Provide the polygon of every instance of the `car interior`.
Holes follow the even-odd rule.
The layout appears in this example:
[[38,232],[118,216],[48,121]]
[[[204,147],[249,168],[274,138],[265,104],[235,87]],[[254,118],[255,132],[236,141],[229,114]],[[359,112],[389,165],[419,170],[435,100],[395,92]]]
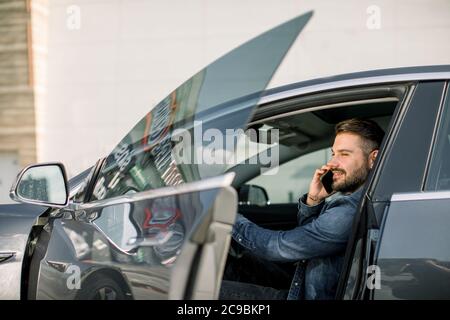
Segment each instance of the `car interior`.
[[[259,106],[247,128],[274,128],[279,130],[279,166],[277,174],[262,176],[259,164],[238,164],[227,171],[237,173],[232,186],[237,190],[239,198],[238,212],[259,226],[274,230],[288,230],[297,227],[298,198],[306,192],[314,170],[326,163],[331,154],[330,149],[333,143],[335,126],[338,122],[352,118],[371,119],[378,123],[386,134],[390,129],[390,122],[397,108],[404,100],[409,84],[385,84],[385,85],[350,88],[292,98]],[[268,270],[264,266],[264,259],[249,258],[251,254],[232,239],[223,279],[250,283],[288,290],[295,268],[295,263],[276,263],[278,270]],[[286,197],[281,193],[289,193]]]

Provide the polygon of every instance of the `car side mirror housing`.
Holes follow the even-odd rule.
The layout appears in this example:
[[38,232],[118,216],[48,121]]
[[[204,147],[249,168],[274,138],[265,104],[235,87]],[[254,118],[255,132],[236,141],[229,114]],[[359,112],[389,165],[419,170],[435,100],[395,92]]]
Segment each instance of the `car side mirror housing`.
[[238,192],[239,198],[239,205],[253,205],[264,206],[270,204],[267,192],[264,188],[256,185],[244,185],[239,188]]
[[66,172],[63,164],[59,163],[44,163],[42,164],[36,164],[25,167],[18,175],[10,190],[10,197],[12,200],[24,203],[53,207],[65,207],[68,203],[69,193]]

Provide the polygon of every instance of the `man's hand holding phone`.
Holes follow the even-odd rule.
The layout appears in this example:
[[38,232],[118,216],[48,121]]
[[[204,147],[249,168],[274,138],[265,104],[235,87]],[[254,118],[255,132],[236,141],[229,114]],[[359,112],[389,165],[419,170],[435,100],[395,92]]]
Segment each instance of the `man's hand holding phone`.
[[333,174],[329,165],[323,165],[321,168],[316,170],[313,177],[312,181],[311,181],[307,198],[306,204],[310,206],[316,205],[334,192],[331,188],[331,185],[333,181]]

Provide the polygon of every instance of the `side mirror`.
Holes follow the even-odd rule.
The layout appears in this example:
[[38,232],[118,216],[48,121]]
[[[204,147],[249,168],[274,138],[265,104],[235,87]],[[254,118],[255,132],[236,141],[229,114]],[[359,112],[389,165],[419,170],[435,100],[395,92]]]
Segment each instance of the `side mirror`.
[[239,204],[264,206],[270,204],[270,202],[266,190],[262,187],[255,185],[244,185],[239,188],[238,192],[239,198]]
[[65,207],[68,203],[68,196],[69,196],[67,179],[64,165],[60,163],[46,163],[44,164],[37,164],[26,167],[20,172],[12,186],[10,192],[10,198],[15,201],[32,204],[54,207]]

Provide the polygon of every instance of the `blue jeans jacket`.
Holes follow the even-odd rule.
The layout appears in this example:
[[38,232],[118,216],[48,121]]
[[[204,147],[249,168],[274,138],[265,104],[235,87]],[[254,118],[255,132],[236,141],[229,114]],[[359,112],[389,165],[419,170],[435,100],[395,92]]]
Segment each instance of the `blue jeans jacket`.
[[334,299],[338,280],[342,265],[347,242],[349,238],[355,213],[363,192],[363,186],[350,195],[336,194],[325,201],[311,207],[306,204],[306,194],[299,199],[298,226],[292,230],[284,231],[277,231],[265,229],[258,226],[239,214],[232,232],[232,238],[256,255],[271,261],[288,262],[299,262],[288,295],[288,299]]

